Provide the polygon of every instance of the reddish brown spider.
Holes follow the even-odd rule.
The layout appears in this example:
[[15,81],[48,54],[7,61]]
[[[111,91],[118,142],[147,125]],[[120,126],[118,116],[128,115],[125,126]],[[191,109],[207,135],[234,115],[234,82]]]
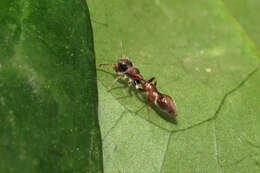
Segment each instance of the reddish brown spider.
[[[102,66],[111,65],[115,71],[120,75],[116,78],[113,83],[114,83],[123,76],[123,79],[129,78],[128,85],[130,86],[133,82],[139,91],[146,92],[147,96],[147,100],[148,110],[150,109],[150,102],[151,100],[162,110],[174,116],[175,118],[177,115],[177,111],[175,102],[173,101],[171,97],[165,94],[160,93],[157,89],[156,86],[157,82],[155,81],[153,84],[154,77],[149,80],[144,80],[138,69],[134,67],[131,61],[126,58],[122,58],[121,60],[120,58],[117,64],[100,64],[100,66]],[[142,88],[138,88],[138,84],[142,84]]]
[[[151,100],[162,110],[176,117],[178,113],[177,112],[176,105],[175,103],[170,96],[161,93],[157,90],[156,86],[157,82],[155,81],[153,84],[154,77],[149,80],[145,80],[140,73],[138,69],[134,67],[132,62],[128,59],[126,57],[119,59],[119,60],[117,64],[101,64],[98,66],[112,66],[115,71],[119,76],[114,80],[113,85],[117,80],[122,79],[129,79],[128,82],[128,86],[132,85],[134,83],[135,86],[139,91],[146,92],[147,96],[147,100],[148,110],[150,109],[150,102]],[[139,84],[141,84],[142,88],[139,88]],[[122,42],[121,44],[121,51],[122,49]],[[111,86],[109,90],[110,90],[112,86]]]
[[152,100],[154,103],[156,105],[162,110],[176,117],[178,113],[177,112],[175,101],[173,101],[171,97],[165,94],[160,93],[157,89],[156,86],[157,82],[152,83],[153,79],[154,80],[156,79],[154,77],[149,80],[139,80],[141,81],[142,89],[140,88],[139,90],[143,92],[146,92],[147,96],[147,100],[148,110],[150,109],[150,101]]

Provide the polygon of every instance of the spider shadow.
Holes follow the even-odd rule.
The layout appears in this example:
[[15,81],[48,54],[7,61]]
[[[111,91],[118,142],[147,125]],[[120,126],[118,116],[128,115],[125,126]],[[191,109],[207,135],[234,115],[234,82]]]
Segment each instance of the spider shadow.
[[152,102],[151,106],[154,111],[162,118],[167,121],[176,125],[178,124],[178,123],[175,117],[174,117],[168,113],[167,113],[163,111],[157,106],[153,103]]

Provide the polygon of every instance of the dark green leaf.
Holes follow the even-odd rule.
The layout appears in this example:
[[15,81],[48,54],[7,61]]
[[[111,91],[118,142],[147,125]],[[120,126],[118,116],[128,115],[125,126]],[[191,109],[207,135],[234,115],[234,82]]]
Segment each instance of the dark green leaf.
[[42,0],[16,1],[5,0],[1,3],[0,22],[0,122],[0,172],[102,172],[102,156],[100,135],[97,118],[97,94],[95,60],[92,31],[89,16],[88,7],[84,1],[46,1]]

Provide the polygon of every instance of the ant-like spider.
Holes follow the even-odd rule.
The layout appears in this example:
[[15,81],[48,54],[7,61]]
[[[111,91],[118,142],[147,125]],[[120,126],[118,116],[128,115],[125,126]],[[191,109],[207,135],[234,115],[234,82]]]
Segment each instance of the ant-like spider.
[[[119,60],[117,64],[101,64],[98,66],[105,66],[109,65],[112,66],[115,71],[119,76],[114,80],[113,85],[117,80],[122,79],[129,79],[128,82],[128,86],[131,86],[133,82],[135,86],[139,91],[146,92],[147,96],[147,100],[148,110],[150,110],[150,101],[152,100],[156,106],[157,105],[163,111],[172,115],[175,117],[177,116],[177,111],[175,102],[173,101],[171,97],[165,94],[160,93],[157,89],[156,86],[157,82],[155,81],[153,84],[154,77],[149,80],[145,80],[140,73],[138,69],[134,67],[132,62],[128,59],[124,57],[120,59]],[[138,84],[141,84],[142,88],[139,88]],[[122,49],[122,41],[121,43],[121,51]]]

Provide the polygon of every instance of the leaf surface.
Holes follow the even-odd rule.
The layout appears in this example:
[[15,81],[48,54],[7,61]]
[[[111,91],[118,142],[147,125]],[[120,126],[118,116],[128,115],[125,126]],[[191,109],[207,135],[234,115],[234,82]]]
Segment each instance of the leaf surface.
[[[113,84],[115,73],[111,67],[103,67],[97,70],[99,90],[99,112],[103,142],[104,162],[104,172],[241,172],[254,172],[259,171],[259,158],[260,136],[256,133],[260,127],[259,111],[260,95],[258,87],[260,75],[258,70],[260,61],[250,39],[246,36],[227,11],[225,4],[221,1],[169,1],[123,1],[113,0],[108,2],[87,0],[89,4],[94,33],[95,50],[98,64],[115,63],[122,55],[120,48],[120,41],[123,41],[123,54],[127,56],[140,71],[145,79],[156,77],[158,90],[174,98],[176,102],[179,114],[176,121],[167,121],[162,117],[162,113],[153,105],[149,116],[146,106],[146,96],[133,88],[127,88],[127,81],[120,81]],[[112,84],[112,89],[108,91]]]
[[249,0],[251,1],[241,0],[237,1],[233,0],[224,0],[225,4],[226,4],[227,8],[234,17],[234,18],[242,28],[245,33],[253,42],[253,46],[256,47],[258,52],[260,52],[260,36],[259,13],[260,1],[256,0]]

